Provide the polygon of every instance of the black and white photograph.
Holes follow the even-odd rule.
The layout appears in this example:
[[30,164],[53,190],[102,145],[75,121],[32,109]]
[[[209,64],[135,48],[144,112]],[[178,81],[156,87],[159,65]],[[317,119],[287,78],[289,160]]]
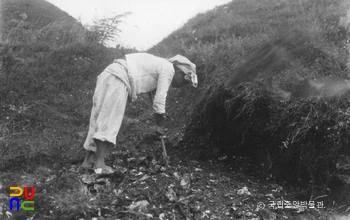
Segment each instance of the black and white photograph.
[[287,220],[350,220],[350,0],[0,0],[0,220]]

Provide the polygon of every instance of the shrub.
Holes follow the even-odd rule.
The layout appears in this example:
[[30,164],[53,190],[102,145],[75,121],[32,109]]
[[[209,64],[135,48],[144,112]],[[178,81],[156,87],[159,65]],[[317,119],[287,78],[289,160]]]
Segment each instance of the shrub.
[[97,40],[95,41],[101,44],[106,45],[107,45],[108,42],[114,42],[116,37],[120,34],[119,24],[120,24],[123,18],[124,18],[131,13],[125,13],[123,14],[97,20],[95,20],[93,25],[88,26],[88,29],[93,33],[93,37]]

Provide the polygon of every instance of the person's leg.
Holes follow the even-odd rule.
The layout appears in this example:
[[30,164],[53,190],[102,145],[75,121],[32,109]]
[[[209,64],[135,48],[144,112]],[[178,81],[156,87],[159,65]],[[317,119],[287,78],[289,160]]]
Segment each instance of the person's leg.
[[104,109],[99,116],[97,120],[97,123],[99,126],[96,133],[94,134],[93,139],[96,145],[95,162],[94,169],[100,168],[105,172],[109,173],[114,171],[110,166],[105,165],[105,158],[111,148],[115,146],[116,142],[116,138],[122,123],[127,101],[128,94],[124,83],[119,80],[114,85],[116,88],[112,94],[106,94]]
[[113,147],[113,144],[106,141],[95,140],[97,148],[97,150],[95,154],[95,162],[94,169],[101,168],[104,170],[110,171],[114,170],[111,167],[106,165],[105,162],[105,158],[109,151],[109,149]]
[[96,97],[99,91],[98,92],[97,85],[96,87],[93,99],[93,104],[91,112],[89,124],[89,128],[87,136],[83,146],[84,146],[85,150],[87,150],[84,161],[82,165],[83,168],[88,169],[93,169],[95,161],[95,158],[96,144],[92,138],[96,131],[96,126],[97,128],[96,121],[100,110],[100,105],[97,105],[97,101]]
[[91,150],[87,151],[84,161],[82,165],[83,168],[88,169],[92,169],[94,165],[95,161],[95,152],[93,151],[89,151]]
[[[104,93],[104,88],[105,87],[101,86],[103,80],[97,80],[96,86],[93,97],[93,105],[91,111],[89,124],[89,128],[87,136],[83,146],[84,146],[85,150],[87,150],[84,161],[82,165],[83,168],[88,169],[93,169],[95,161],[96,144],[94,140],[93,141],[93,137],[97,130],[97,120],[99,113],[101,110],[102,103],[101,99],[102,95],[100,95]],[[105,78],[106,74],[105,73],[101,73],[101,74],[98,78],[98,79],[103,78],[101,79]]]
[[[116,142],[116,139],[122,123],[125,110],[128,99],[128,95],[127,86],[117,77],[111,74],[105,79],[105,84],[103,85],[104,91],[100,97],[96,96],[101,107],[99,111],[96,115],[96,126],[94,130],[94,133],[91,138],[94,142],[96,147],[95,158],[95,162],[94,169],[102,168],[102,172],[110,172],[114,170],[105,164],[105,158],[111,148],[115,146]],[[103,80],[101,77],[100,80]]]
[[[105,165],[104,159],[110,148],[114,146],[116,142],[116,138],[120,128],[125,110],[128,96],[127,86],[117,77],[106,71],[98,77],[97,83],[93,99],[93,106],[91,114],[89,132],[86,140],[84,144],[84,148],[89,151],[93,151],[91,153],[87,152],[85,165],[90,166],[92,160],[94,163],[94,169],[102,168],[104,173],[105,169],[107,172],[111,171],[111,167]],[[120,66],[116,65],[114,71],[123,71]]]

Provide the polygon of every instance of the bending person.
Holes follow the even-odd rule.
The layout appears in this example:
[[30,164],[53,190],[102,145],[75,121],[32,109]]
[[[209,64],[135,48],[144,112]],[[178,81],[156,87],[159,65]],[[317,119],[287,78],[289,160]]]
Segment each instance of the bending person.
[[164,135],[165,131],[164,124],[165,119],[164,116],[167,93],[170,86],[175,87],[180,87],[191,84],[196,88],[198,83],[196,72],[196,65],[181,55],[177,55],[169,59],[166,59],[145,53],[126,54],[125,59],[117,59],[111,64],[98,76],[95,91],[93,97],[93,105],[91,113],[89,129],[87,137],[83,147],[88,151],[82,166],[85,168],[92,169],[102,168],[102,172],[107,173],[115,171],[105,164],[105,157],[111,147],[115,146],[118,133],[123,120],[126,106],[128,100],[135,101],[140,94],[155,92],[153,103],[153,108],[157,129],[157,133]]

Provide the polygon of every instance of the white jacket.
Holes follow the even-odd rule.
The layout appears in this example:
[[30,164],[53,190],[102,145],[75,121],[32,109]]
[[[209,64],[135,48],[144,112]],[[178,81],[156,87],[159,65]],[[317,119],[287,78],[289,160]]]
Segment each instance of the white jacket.
[[156,90],[156,93],[153,102],[153,107],[154,113],[158,113],[161,114],[165,113],[165,109],[167,93],[171,84],[175,71],[172,63],[166,59],[154,56],[150,54],[144,53],[135,53],[126,55],[126,65],[128,76],[124,73],[120,71],[115,71],[117,63],[125,65],[123,60],[115,60],[115,63],[110,65],[109,70],[111,73],[119,77],[124,83],[129,84],[127,87],[130,88],[129,94],[132,101],[136,100],[138,95]]

